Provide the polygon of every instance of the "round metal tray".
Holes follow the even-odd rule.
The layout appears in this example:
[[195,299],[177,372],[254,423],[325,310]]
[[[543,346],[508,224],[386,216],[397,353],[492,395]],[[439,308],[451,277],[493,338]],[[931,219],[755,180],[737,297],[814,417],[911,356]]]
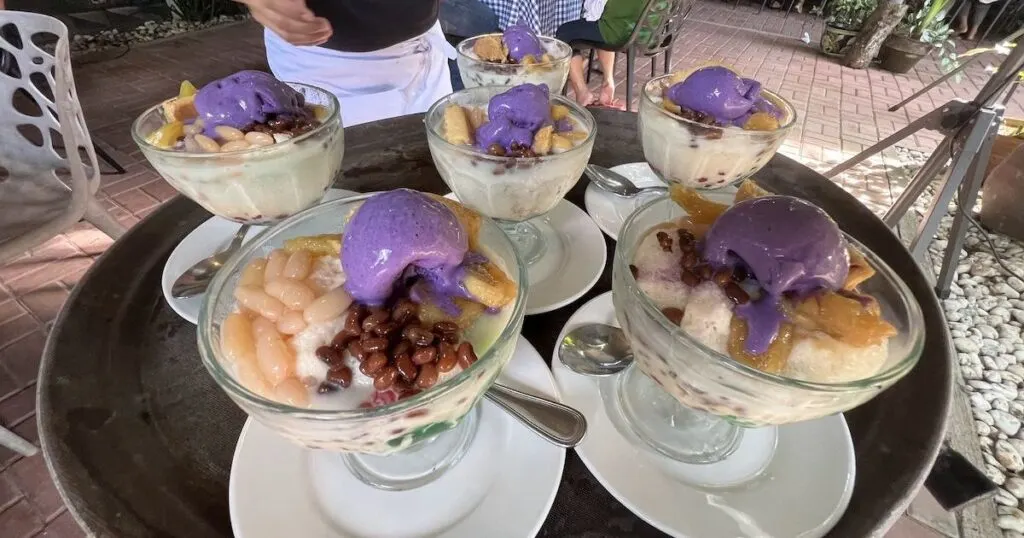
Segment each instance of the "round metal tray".
[[[42,445],[61,492],[79,522],[98,536],[199,538],[230,536],[227,487],[233,448],[246,416],[219,390],[199,361],[194,326],[178,318],[164,302],[160,290],[161,269],[175,245],[210,214],[180,196],[146,218],[109,249],[80,282],[55,324],[45,350],[39,385],[39,420]],[[858,476],[850,507],[830,536],[858,538],[881,536],[897,520],[925,478],[942,441],[951,397],[951,352],[945,320],[931,286],[901,243],[869,210],[831,181],[785,157],[776,156],[757,178],[767,189],[808,199],[829,212],[843,228],[885,259],[915,292],[926,318],[927,344],[920,363],[905,379],[867,404],[846,414],[856,447]],[[448,192],[432,164],[419,114],[346,129],[345,167],[335,186],[362,191],[407,187],[440,193]],[[664,535],[633,515],[600,486],[571,450],[556,502],[539,536],[652,537]],[[634,114],[599,110],[594,113],[600,127],[592,162],[605,166],[642,161]],[[610,264],[593,290],[571,306],[525,319],[523,333],[544,358],[550,357],[560,328],[582,303],[610,288]],[[581,207],[586,181],[580,181],[567,198]],[[609,260],[615,244],[608,240]]]

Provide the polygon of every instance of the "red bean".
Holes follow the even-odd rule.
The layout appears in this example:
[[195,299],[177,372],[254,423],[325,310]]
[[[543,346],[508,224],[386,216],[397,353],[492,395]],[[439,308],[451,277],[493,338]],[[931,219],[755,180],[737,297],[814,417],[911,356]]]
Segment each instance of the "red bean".
[[367,376],[374,376],[383,368],[388,364],[388,360],[387,356],[379,352],[374,352],[368,356],[368,358],[361,364],[360,371]]
[[405,381],[412,382],[416,379],[418,372],[417,368],[412,359],[406,354],[396,355],[394,363],[399,373]]
[[451,344],[443,343],[439,347],[440,351],[437,363],[437,369],[442,373],[446,373],[454,369],[458,362],[457,354],[455,349]]
[[437,356],[437,349],[432,346],[427,347],[423,347],[416,349],[412,356],[412,362],[418,365],[422,365],[434,362]]
[[353,374],[350,368],[344,365],[342,365],[331,368],[328,372],[326,377],[328,381],[342,388],[346,388],[351,385]]
[[467,368],[478,360],[472,345],[468,342],[462,342],[457,349],[458,363],[461,368]]
[[395,384],[398,374],[398,370],[392,366],[386,366],[380,370],[374,378],[374,388],[378,390],[386,390],[390,388]]
[[425,364],[420,367],[419,374],[415,382],[415,387],[422,389],[428,389],[437,383],[438,377],[438,372],[436,367],[432,364]]

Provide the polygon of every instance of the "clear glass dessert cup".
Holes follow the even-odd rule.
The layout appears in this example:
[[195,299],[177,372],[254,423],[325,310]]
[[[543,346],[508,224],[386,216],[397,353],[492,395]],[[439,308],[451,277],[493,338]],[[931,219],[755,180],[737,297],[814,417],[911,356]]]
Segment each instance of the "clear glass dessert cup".
[[[749,433],[750,438],[767,435],[764,427],[811,420],[848,410],[864,403],[901,379],[918,361],[924,345],[924,328],[921,310],[907,285],[876,255],[848,236],[847,240],[859,249],[877,273],[862,285],[860,290],[877,298],[885,319],[898,330],[888,343],[888,353],[881,368],[871,377],[844,383],[816,383],[765,373],[706,347],[668,319],[640,289],[630,269],[637,245],[653,226],[684,215],[683,209],[665,197],[646,203],[627,219],[620,233],[613,262],[613,301],[619,322],[632,348],[635,361],[626,371],[602,382],[602,392],[609,414],[625,436],[670,459],[687,464],[711,464],[730,459]],[[767,464],[774,449],[774,439],[763,443],[760,454],[744,454],[745,459]],[[719,472],[720,476],[696,479],[729,482],[728,472]],[[693,476],[701,475],[697,465]],[[754,464],[751,469],[764,469]]]
[[443,114],[448,105],[482,107],[485,111],[491,97],[511,89],[506,86],[488,86],[468,89],[448,95],[437,102],[427,112],[425,117],[428,145],[439,175],[462,203],[497,221],[512,239],[525,263],[531,266],[547,252],[547,238],[555,235],[542,217],[555,207],[578,181],[590,159],[596,134],[596,123],[589,111],[563,96],[553,94],[550,102],[568,107],[575,126],[587,129],[587,137],[575,147],[562,153],[533,157],[506,157],[487,154],[473,146],[450,143],[443,138]]
[[512,356],[523,321],[527,289],[525,269],[508,237],[492,220],[483,219],[479,234],[479,243],[484,253],[516,282],[518,290],[515,298],[494,321],[494,327],[473,343],[480,350],[477,361],[461,372],[427,390],[386,406],[340,410],[314,409],[294,407],[260,396],[242,384],[221,347],[221,329],[224,319],[237,308],[233,293],[243,268],[256,257],[264,257],[292,237],[344,233],[345,219],[370,194],[326,202],[299,213],[275,225],[244,245],[215,276],[200,312],[197,335],[202,362],[216,382],[238,406],[259,423],[300,445],[340,453],[349,469],[361,480],[378,488],[395,490],[408,489],[428,483],[456,464],[469,447],[475,433],[478,402]]
[[487,37],[502,37],[501,32],[476,36],[464,40],[457,45],[457,62],[462,79],[466,89],[482,86],[513,86],[525,83],[547,84],[552,93],[560,93],[568,78],[569,66],[572,55],[572,48],[567,44],[553,37],[538,36],[543,48],[552,57],[550,61],[531,64],[502,64],[479,59],[473,52],[473,47],[479,39]]
[[796,122],[797,114],[792,105],[779,95],[764,89],[760,94],[778,107],[783,113],[778,129],[770,131],[745,130],[739,127],[719,127],[702,124],[671,113],[662,106],[662,92],[669,85],[672,75],[665,75],[651,80],[644,85],[638,113],[638,128],[645,159],[657,175],[669,185],[676,184],[697,189],[715,189],[732,185],[753,175],[770,161]]
[[340,170],[344,151],[344,136],[339,103],[335,95],[316,87],[295,83],[287,83],[304,95],[306,103],[323,107],[327,112],[314,130],[273,145],[219,153],[194,153],[161,148],[148,143],[146,137],[166,123],[161,104],[149,108],[136,119],[132,127],[132,137],[151,165],[177,190],[215,215],[237,222],[256,225],[276,222],[318,203],[332,183]]

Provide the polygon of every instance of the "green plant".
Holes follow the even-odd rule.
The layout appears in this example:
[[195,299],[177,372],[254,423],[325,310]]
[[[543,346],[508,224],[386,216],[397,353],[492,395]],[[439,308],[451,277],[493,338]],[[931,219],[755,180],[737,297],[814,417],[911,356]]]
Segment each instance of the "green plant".
[[183,20],[193,22],[205,22],[216,18],[223,15],[232,16],[237,15],[243,12],[241,5],[231,0],[172,0],[170,3],[172,12],[174,16]]
[[894,32],[894,34],[916,40],[930,45],[938,50],[940,68],[944,73],[956,68],[959,64],[955,43],[952,38],[954,33],[946,19],[946,14],[954,0],[927,0],[920,9],[907,13]]
[[825,13],[825,20],[828,25],[834,27],[847,30],[856,31],[860,30],[864,22],[877,5],[877,0],[834,0],[826,4]]

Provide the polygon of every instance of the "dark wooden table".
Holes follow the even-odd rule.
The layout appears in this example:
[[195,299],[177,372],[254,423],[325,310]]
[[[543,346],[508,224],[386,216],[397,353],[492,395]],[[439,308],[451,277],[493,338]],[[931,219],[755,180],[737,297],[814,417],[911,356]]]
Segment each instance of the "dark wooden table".
[[[160,290],[161,269],[175,245],[210,214],[180,196],[146,218],[107,251],[77,286],[55,324],[46,347],[39,382],[39,426],[42,445],[64,499],[78,519],[99,536],[197,538],[230,536],[227,489],[232,452],[245,418],[208,376],[199,359],[194,326],[178,318],[163,301]],[[869,210],[831,181],[781,155],[757,175],[760,183],[771,190],[808,199],[828,211],[844,229],[881,256],[912,287],[925,315],[927,338],[924,354],[916,368],[902,381],[867,404],[846,414],[856,448],[858,476],[849,509],[829,536],[859,538],[883,535],[902,513],[926,477],[942,441],[951,398],[951,347],[942,311],[926,279],[901,243]],[[335,186],[361,191],[408,187],[440,193],[448,192],[433,167],[419,114],[346,129],[345,171]],[[599,485],[571,450],[558,495],[540,537],[648,537],[665,536],[634,516]],[[601,110],[594,112],[600,129],[591,161],[605,166],[642,161],[634,114]],[[610,263],[596,286],[584,298],[562,309],[527,318],[522,332],[544,358],[550,358],[558,333],[568,318],[583,302],[610,289]],[[566,198],[583,208],[584,180]],[[615,243],[608,241],[609,261]]]

